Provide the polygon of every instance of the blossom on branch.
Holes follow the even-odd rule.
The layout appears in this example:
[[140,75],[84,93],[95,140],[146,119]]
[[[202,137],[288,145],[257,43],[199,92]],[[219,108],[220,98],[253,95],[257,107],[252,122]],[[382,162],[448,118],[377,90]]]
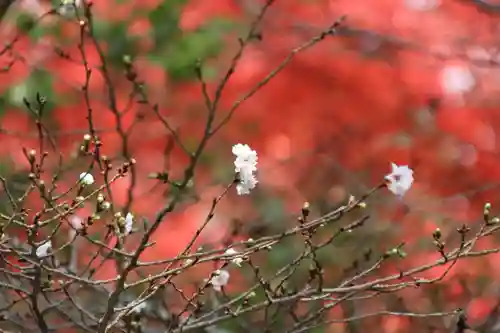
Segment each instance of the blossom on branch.
[[444,68],[441,72],[441,86],[445,93],[452,94],[461,94],[469,92],[475,88],[476,84],[476,80],[469,68],[464,66],[455,65],[451,65]]
[[221,291],[221,288],[227,285],[230,275],[228,271],[224,270],[216,270],[213,274],[213,275],[209,282],[216,291]]
[[394,163],[391,163],[392,167],[392,172],[384,177],[387,182],[387,188],[394,194],[399,197],[404,196],[406,192],[410,189],[412,185],[414,180],[413,175],[413,170],[407,166],[399,166]]
[[232,147],[232,152],[236,157],[234,163],[235,167],[235,171],[238,175],[238,183],[236,188],[238,195],[242,195],[249,194],[251,190],[255,187],[258,182],[255,177],[254,172],[257,171],[257,161],[258,159],[256,151],[251,149],[248,145],[244,144],[237,144]]
[[38,258],[47,256],[49,252],[52,248],[52,243],[50,240],[45,243],[41,245],[36,249],[36,254]]
[[125,234],[129,235],[132,231],[133,224],[134,220],[134,216],[130,212],[128,213],[127,214],[125,220],[124,228],[125,230]]
[[241,267],[242,264],[244,260],[242,256],[240,254],[238,257],[238,252],[234,249],[232,248],[230,248],[226,250],[224,254],[230,256],[235,257],[231,259],[231,262],[235,264],[236,266]]
[[90,173],[84,172],[85,173],[81,173],[79,179],[80,177],[80,182],[84,185],[91,185],[95,182],[94,178]]

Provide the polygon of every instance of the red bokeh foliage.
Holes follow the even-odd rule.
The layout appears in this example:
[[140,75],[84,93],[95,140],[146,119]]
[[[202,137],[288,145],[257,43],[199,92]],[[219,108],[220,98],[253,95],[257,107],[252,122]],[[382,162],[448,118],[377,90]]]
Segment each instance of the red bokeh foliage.
[[[330,38],[296,57],[285,70],[240,107],[229,125],[216,136],[210,146],[227,165],[231,164],[230,148],[232,143],[247,142],[259,152],[261,168],[259,175],[261,188],[286,190],[287,207],[299,207],[303,200],[315,200],[329,191],[350,192],[345,176],[323,159],[325,155],[334,160],[349,174],[368,185],[375,185],[388,170],[390,161],[407,164],[415,168],[416,187],[406,200],[410,213],[400,214],[391,222],[401,224],[405,239],[409,244],[421,237],[428,237],[436,227],[452,230],[455,224],[442,224],[443,215],[462,222],[477,218],[486,199],[493,202],[498,198],[494,191],[452,197],[500,181],[497,155],[499,143],[495,133],[500,121],[497,97],[500,70],[495,65],[499,26],[498,18],[466,1],[443,0],[430,10],[419,10],[411,6],[412,1],[324,0],[306,1],[277,1],[263,22],[263,41],[249,45],[223,95],[222,112],[267,75],[290,51],[329,25],[341,15],[347,15],[346,23],[354,32]],[[139,77],[145,78],[154,98],[168,97],[168,102],[160,101],[163,115],[167,115],[176,126],[180,126],[184,137],[199,137],[204,111],[199,83],[174,83],[155,65],[139,59],[137,65]],[[191,237],[209,206],[211,197],[207,196],[201,203],[170,216],[155,235],[156,247],[145,252],[146,259],[175,255]],[[139,175],[143,179],[151,172],[160,170],[164,162],[163,152],[167,139],[166,131],[153,116],[147,116],[138,125],[130,140]],[[215,17],[222,16],[248,20],[257,1],[207,0],[191,0],[182,13],[181,26],[188,31]],[[90,85],[96,127],[105,130],[102,136],[104,153],[112,156],[120,151],[122,143],[116,131],[116,117],[107,109],[103,79],[95,70]],[[69,153],[77,147],[86,126],[86,107],[82,97],[76,103],[55,108],[53,115],[58,125],[66,134],[59,137],[62,152]],[[79,87],[84,84],[85,68],[50,54],[36,63],[55,75],[57,92],[77,95]],[[451,65],[467,67],[475,77],[474,89],[462,93],[449,93],[442,88],[442,69]],[[138,215],[152,217],[165,200],[159,193],[147,194],[155,181],[141,180],[137,185],[132,210]],[[118,20],[125,18],[140,5],[150,8],[157,4],[156,0],[117,5],[112,1],[95,1],[96,15]],[[35,142],[15,135],[1,134],[0,154],[13,159],[16,166],[25,165],[19,146],[36,147]],[[10,108],[2,117],[1,127],[6,130],[35,133],[27,123],[26,113]],[[10,71],[0,76],[2,90],[22,81],[30,71],[25,64],[17,63]],[[499,274],[498,257],[478,261],[476,270],[482,274]],[[219,206],[222,217],[216,227],[209,230],[214,235],[222,235],[229,220],[239,213]],[[314,168],[323,168],[329,182],[316,182],[314,187],[302,184]],[[21,40],[17,50],[28,58],[46,47]],[[146,111],[135,105],[122,119],[122,127],[129,128],[138,114]],[[114,185],[117,203],[125,204],[127,180]],[[117,80],[117,98],[120,105],[125,105],[129,91],[126,84]],[[100,58],[89,42],[85,47],[88,64],[97,67]],[[221,55],[219,65],[224,69],[237,44],[230,44]],[[387,332],[399,331],[407,323],[395,318],[387,320]],[[171,160],[174,170],[181,171],[184,160],[181,151],[175,150]],[[139,34],[149,27],[147,21],[137,21],[130,25],[133,33]],[[477,300],[471,315],[479,317],[490,303]],[[245,199],[231,199],[232,208],[248,209]],[[74,58],[80,59],[77,43],[64,49]],[[208,184],[210,176],[208,170],[200,170],[200,184]],[[441,100],[439,107],[429,110],[429,102],[433,97]],[[429,259],[429,254],[414,257],[413,265]],[[463,266],[459,266],[450,278],[463,273]],[[446,196],[438,205],[431,198]],[[78,35],[78,29],[70,30],[68,34]]]

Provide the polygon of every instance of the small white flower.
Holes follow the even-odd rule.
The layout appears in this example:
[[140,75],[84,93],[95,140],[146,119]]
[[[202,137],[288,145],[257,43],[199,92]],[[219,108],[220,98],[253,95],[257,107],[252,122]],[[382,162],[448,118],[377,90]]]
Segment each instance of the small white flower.
[[217,291],[221,291],[221,288],[226,285],[227,285],[230,275],[228,271],[224,270],[216,270],[210,280],[210,282],[215,290]]
[[89,173],[88,173],[85,172],[80,174],[80,182],[85,185],[92,185],[95,181],[93,176]]
[[254,172],[257,171],[257,161],[258,159],[256,151],[251,149],[248,145],[244,144],[237,144],[232,147],[232,152],[236,157],[234,162],[235,168],[235,172],[239,173],[239,182],[236,187],[238,195],[242,195],[249,194],[251,190],[255,187],[258,182],[255,177]]
[[238,253],[235,249],[234,251],[234,248],[230,248],[226,250],[224,254],[230,256],[236,255]]
[[50,240],[41,245],[36,249],[36,254],[38,258],[47,256],[49,252],[52,248],[52,243]]
[[241,267],[244,260],[242,257],[238,257],[234,259],[233,258],[232,263],[234,263],[236,266]]
[[226,250],[224,254],[228,256],[234,257],[231,260],[231,262],[238,266],[240,268],[244,260],[242,256],[237,256],[238,252],[232,248],[230,248]]
[[452,95],[457,94],[461,94],[472,91],[476,85],[476,80],[473,75],[469,68],[465,66],[455,65],[449,65],[444,68],[441,72],[441,85],[444,92]]
[[414,180],[413,175],[413,170],[406,166],[399,166],[394,163],[391,163],[392,167],[392,172],[384,177],[388,183],[387,187],[391,192],[397,196],[402,197],[410,189],[412,185]]
[[134,216],[130,212],[126,214],[125,222],[124,229],[125,227],[125,232],[127,235],[131,233],[133,225],[134,220]]

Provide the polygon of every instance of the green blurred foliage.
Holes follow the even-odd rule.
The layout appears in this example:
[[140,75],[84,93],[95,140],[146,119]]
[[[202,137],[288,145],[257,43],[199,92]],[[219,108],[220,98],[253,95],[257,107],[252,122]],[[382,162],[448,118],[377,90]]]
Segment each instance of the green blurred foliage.
[[[192,32],[181,32],[169,34],[167,42],[163,39],[155,44],[155,49],[147,55],[149,60],[160,65],[166,69],[172,79],[177,80],[187,80],[195,78],[195,65],[198,60],[204,61],[212,58],[218,55],[222,49],[223,45],[222,38],[224,34],[231,26],[231,22],[220,20],[213,20],[203,26]],[[154,31],[162,31],[160,28]]]
[[94,27],[95,36],[99,42],[103,42],[106,46],[105,51],[105,55],[108,61],[114,66],[120,66],[124,55],[136,56],[140,50],[138,48],[138,37],[133,37],[128,34],[128,29],[129,25],[127,21],[110,22],[108,21],[96,19]]
[[[97,39],[104,42],[107,46],[106,56],[112,65],[121,67],[124,54],[134,58],[140,55],[144,55],[151,61],[162,66],[174,80],[187,80],[195,78],[195,65],[198,59],[203,61],[218,55],[223,46],[222,38],[224,33],[233,27],[233,23],[226,20],[212,20],[196,30],[188,32],[180,29],[180,14],[187,0],[175,0],[173,1],[165,1],[151,11],[141,10],[136,11],[133,16],[123,21],[113,22],[96,19],[94,28]],[[128,31],[131,21],[147,19],[152,28],[149,34],[153,41],[152,50],[141,50],[138,44],[141,37],[130,35]]]
[[154,40],[154,51],[158,51],[163,47],[167,45],[177,36],[181,33],[179,26],[182,6],[186,3],[186,0],[174,0],[172,1],[165,1],[153,10],[147,14],[148,20],[151,25],[153,30],[152,33]]
[[31,114],[31,111],[27,109],[23,100],[25,99],[33,105],[36,105],[36,97],[37,93],[46,98],[48,102],[45,106],[43,112],[43,117],[50,116],[50,112],[54,109],[57,100],[59,102],[59,97],[54,90],[53,84],[55,79],[53,75],[49,72],[40,68],[35,68],[25,80],[17,84],[12,86],[3,93],[0,97],[0,115],[4,113],[7,108],[14,107],[17,109],[23,110]]

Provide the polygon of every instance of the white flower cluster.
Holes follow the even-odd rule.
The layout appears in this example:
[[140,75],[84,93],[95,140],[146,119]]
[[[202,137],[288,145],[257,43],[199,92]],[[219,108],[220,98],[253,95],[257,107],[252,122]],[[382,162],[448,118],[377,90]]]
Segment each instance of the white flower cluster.
[[255,187],[258,182],[255,177],[254,172],[257,171],[257,161],[258,159],[256,151],[251,149],[248,145],[244,144],[237,144],[232,147],[232,152],[236,157],[234,162],[235,168],[235,172],[239,173],[239,182],[236,188],[239,195],[249,194],[251,190]]
[[412,185],[414,180],[413,175],[413,170],[407,166],[399,166],[394,163],[391,163],[392,169],[391,173],[385,176],[387,183],[387,189],[397,196],[401,198],[405,195],[406,192],[410,189]]

